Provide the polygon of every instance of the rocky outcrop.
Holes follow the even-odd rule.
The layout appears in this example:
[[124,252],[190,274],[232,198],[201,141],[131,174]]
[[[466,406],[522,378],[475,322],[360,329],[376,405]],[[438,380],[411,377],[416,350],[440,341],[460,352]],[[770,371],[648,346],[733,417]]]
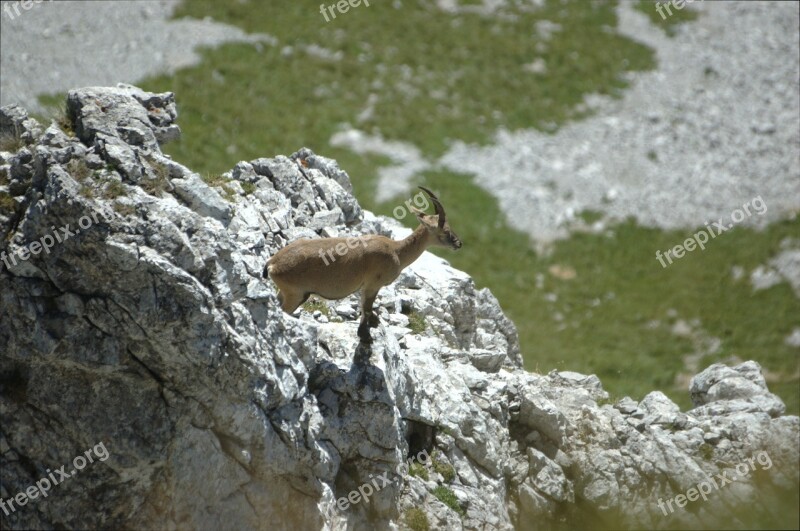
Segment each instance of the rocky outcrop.
[[[370,347],[357,343],[357,297],[321,303],[293,318],[281,312],[272,283],[260,277],[268,256],[295,238],[380,232],[398,238],[409,232],[397,223],[362,210],[352,195],[348,176],[332,161],[303,148],[292,156],[241,162],[223,176],[204,179],[162,153],[159,144],[178,135],[173,94],[150,94],[131,86],[71,90],[67,100],[67,131],[55,124],[43,129],[18,106],[0,110],[0,131],[11,150],[0,152],[0,422],[0,495],[7,504],[0,511],[2,528],[75,527],[292,529],[385,527],[499,529],[585,524],[658,528],[797,521],[775,509],[796,507],[800,424],[768,390],[757,363],[710,367],[692,380],[693,411],[683,412],[658,390],[638,402],[625,398],[612,404],[597,377],[556,371],[543,376],[523,371],[515,329],[488,290],[476,288],[471,278],[428,252],[379,295],[377,305],[381,323]],[[45,495],[29,489],[64,464],[66,474]],[[98,459],[78,467],[81,454]],[[107,458],[89,452],[102,444]]]

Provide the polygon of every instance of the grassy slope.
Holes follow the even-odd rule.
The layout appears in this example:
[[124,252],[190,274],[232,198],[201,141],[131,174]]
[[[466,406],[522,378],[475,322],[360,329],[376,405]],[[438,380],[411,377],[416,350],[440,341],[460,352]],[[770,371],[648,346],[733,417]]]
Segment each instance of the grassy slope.
[[[472,252],[440,253],[458,267],[472,273],[480,285],[488,285],[519,328],[527,368],[543,372],[556,368],[597,374],[611,394],[620,397],[626,394],[639,398],[654,388],[665,391],[684,408],[692,406],[685,388],[674,387],[675,376],[683,369],[682,357],[704,347],[696,339],[679,337],[670,331],[677,320],[699,320],[702,331],[723,341],[718,352],[702,357],[700,367],[735,356],[742,360],[755,359],[772,371],[793,375],[798,369],[796,350],[782,342],[797,324],[800,303],[786,283],[754,293],[746,277],[736,282],[731,273],[732,264],[751,270],[779,252],[781,239],[800,234],[800,219],[775,224],[761,233],[738,227],[711,241],[706,250],[691,252],[667,268],[661,268],[654,251],[667,249],[685,240],[693,231],[666,231],[644,228],[630,222],[614,227],[611,235],[577,234],[557,244],[550,256],[540,257],[525,244],[525,236],[504,225],[504,216],[493,201],[462,176],[441,173],[427,175],[427,182],[437,189],[447,191],[449,217]],[[798,392],[796,380],[769,386],[784,399],[790,411],[798,411]],[[553,266],[575,269],[576,278],[564,281],[548,271]],[[540,289],[536,289],[536,275],[544,279]],[[558,312],[564,316],[560,322],[554,317]]]
[[[588,92],[618,94],[624,87],[621,72],[654,68],[652,51],[617,34],[613,3],[550,2],[544,10],[501,20],[469,15],[452,16],[407,0],[399,10],[388,2],[358,7],[326,24],[313,3],[260,4],[195,0],[184,5],[176,16],[209,17],[279,38],[280,46],[227,45],[204,53],[202,65],[141,83],[148,90],[171,90],[177,92],[185,140],[168,147],[174,157],[200,172],[217,173],[229,169],[237,160],[291,153],[303,145],[337,159],[352,178],[361,204],[389,216],[394,205],[374,203],[375,170],[384,162],[381,158],[360,156],[328,145],[328,138],[343,124],[415,144],[431,159],[442,152],[450,139],[484,142],[500,127],[552,129],[566,120],[581,118],[574,108]],[[774,254],[782,237],[798,231],[798,222],[777,224],[761,234],[739,228],[727,233],[702,253],[694,252],[665,270],[655,261],[654,252],[677,244],[693,231],[667,232],[642,228],[629,223],[613,228],[614,236],[578,235],[555,246],[552,256],[540,257],[529,248],[527,237],[510,229],[494,200],[463,175],[431,171],[423,177],[443,198],[453,225],[466,244],[460,253],[440,253],[493,291],[518,326],[527,368],[544,372],[555,368],[597,373],[613,395],[639,398],[650,389],[662,389],[685,407],[689,405],[687,390],[672,387],[683,356],[697,349],[691,340],[674,336],[668,328],[677,319],[699,319],[705,332],[722,340],[722,349],[699,365],[730,356],[757,360],[771,370],[794,374],[798,369],[797,353],[782,343],[800,309],[786,284],[753,294],[746,281],[733,281],[729,270],[733,263],[751,269]],[[775,387],[794,413],[799,411],[797,380]],[[555,21],[563,27],[547,42],[537,36],[533,28],[537,20]],[[324,60],[302,51],[310,43],[344,53],[340,61]],[[578,275],[573,280],[560,280],[547,272],[553,264],[573,267]],[[521,66],[541,56],[548,67],[546,75],[526,74]],[[373,92],[378,98],[371,119],[357,120]],[[654,20],[653,6],[643,2],[639,7]],[[673,24],[685,16],[686,9],[664,23]],[[534,285],[537,273],[544,277],[541,290]],[[546,293],[557,295],[554,303],[544,299]],[[559,311],[564,321],[553,319]]]
[[[638,0],[635,4],[635,8],[648,16],[652,24],[660,27],[670,36],[674,35],[676,27],[682,23],[694,20],[698,17],[698,13],[690,8],[686,7],[691,4],[684,3],[681,9],[677,9],[671,2],[660,0]],[[656,4],[661,4],[660,11],[656,9]],[[666,8],[668,3],[669,9]]]

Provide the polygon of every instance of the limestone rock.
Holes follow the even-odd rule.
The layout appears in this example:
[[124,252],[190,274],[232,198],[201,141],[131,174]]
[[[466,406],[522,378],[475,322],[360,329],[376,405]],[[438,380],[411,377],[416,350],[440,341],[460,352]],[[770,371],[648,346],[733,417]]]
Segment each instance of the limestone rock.
[[[370,348],[358,343],[357,295],[327,305],[319,313],[288,316],[279,308],[274,285],[260,276],[268,258],[293,238],[373,233],[401,237],[409,233],[396,222],[362,210],[353,196],[347,174],[333,161],[303,149],[292,155],[241,161],[225,175],[227,192],[203,182],[195,173],[161,153],[160,143],[176,135],[174,97],[123,86],[70,90],[68,108],[77,137],[51,125],[43,132],[20,108],[0,108],[0,129],[19,125],[27,136],[15,152],[0,152],[0,167],[10,178],[0,191],[14,198],[0,220],[0,356],[0,497],[6,501],[101,443],[108,452],[42,496],[0,516],[4,528],[366,529],[403,527],[410,515],[427,519],[431,528],[492,529],[588,522],[647,528],[738,526],[775,510],[775,501],[797,492],[799,422],[768,389],[755,361],[731,368],[715,364],[694,378],[691,390],[696,409],[684,412],[657,390],[637,402],[627,397],[612,405],[598,377],[560,370],[543,375],[523,371],[516,329],[491,293],[436,256],[426,253],[378,296],[380,323]],[[686,509],[675,510],[675,497],[719,474],[743,476]],[[671,502],[671,513],[658,502]]]

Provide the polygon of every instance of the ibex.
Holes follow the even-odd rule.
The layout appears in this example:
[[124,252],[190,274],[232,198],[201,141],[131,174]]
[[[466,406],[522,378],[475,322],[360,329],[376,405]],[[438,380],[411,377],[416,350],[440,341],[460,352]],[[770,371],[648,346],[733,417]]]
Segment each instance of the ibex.
[[[435,207],[435,215],[429,215],[409,205],[420,222],[419,227],[403,240],[394,240],[381,235],[365,235],[354,238],[301,239],[291,243],[272,256],[267,263],[264,274],[273,280],[279,289],[278,298],[284,312],[292,314],[312,293],[331,300],[341,299],[361,289],[361,319],[357,333],[362,342],[371,344],[370,327],[378,327],[378,319],[373,310],[373,304],[380,289],[394,281],[403,269],[412,263],[431,245],[448,247],[457,250],[463,245],[457,235],[450,229],[443,206],[429,189],[419,186],[431,199]],[[334,249],[340,258],[333,258]]]

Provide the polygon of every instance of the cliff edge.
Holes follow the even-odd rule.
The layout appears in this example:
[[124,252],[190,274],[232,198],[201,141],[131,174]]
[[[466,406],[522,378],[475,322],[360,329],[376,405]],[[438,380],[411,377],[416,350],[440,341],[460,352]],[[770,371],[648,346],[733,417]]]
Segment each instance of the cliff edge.
[[555,370],[544,376],[524,371],[515,328],[487,289],[477,289],[469,276],[427,252],[379,295],[376,305],[381,323],[370,347],[357,343],[358,296],[330,303],[321,301],[295,318],[280,311],[273,283],[260,277],[267,259],[293,238],[380,233],[400,238],[409,232],[395,221],[363,211],[352,194],[349,178],[336,162],[303,149],[291,155],[240,162],[224,175],[203,178],[162,153],[159,144],[179,137],[174,97],[123,85],[70,90],[64,119],[45,128],[16,105],[0,108],[0,494],[2,528],[317,529],[411,528],[500,529],[578,525],[662,528],[746,525],[752,521],[797,526],[797,514],[783,514],[779,507],[797,508],[800,423],[768,389],[757,363],[709,367],[691,381],[694,409],[684,412],[657,390],[637,402],[627,397],[612,404],[597,377]]

